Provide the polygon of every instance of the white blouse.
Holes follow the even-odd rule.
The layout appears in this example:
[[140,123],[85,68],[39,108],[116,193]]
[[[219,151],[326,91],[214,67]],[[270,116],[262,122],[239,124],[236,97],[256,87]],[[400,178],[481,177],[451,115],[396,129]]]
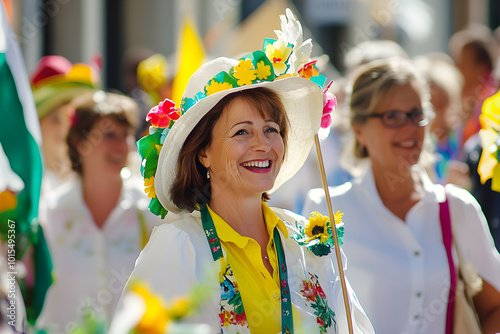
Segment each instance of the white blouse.
[[42,221],[44,232],[51,254],[54,267],[54,282],[48,291],[42,312],[36,324],[37,328],[49,328],[48,333],[67,333],[72,326],[81,322],[84,316],[90,316],[95,320],[109,323],[122,291],[138,257],[154,226],[159,225],[164,221],[148,211],[148,200],[138,179],[123,181],[123,186],[118,203],[109,216],[101,229],[96,225],[83,199],[81,180],[63,186],[47,196],[47,212]]
[[[391,334],[428,333],[444,333],[450,282],[449,268],[443,243],[439,217],[439,203],[444,201],[444,190],[442,186],[433,184],[423,169],[418,167],[425,194],[424,198],[410,209],[404,222],[397,217],[384,206],[377,192],[371,169],[362,177],[335,188],[330,188],[333,209],[344,213],[345,232],[343,248],[349,260],[349,269],[347,275],[370,319],[377,333]],[[454,236],[466,261],[474,265],[481,276],[500,291],[500,256],[494,245],[486,220],[473,196],[465,190],[453,185],[446,185],[446,191],[448,195]],[[323,189],[312,189],[308,194],[303,212],[308,214],[312,211],[327,212],[327,208]],[[458,263],[455,251],[454,260]]]

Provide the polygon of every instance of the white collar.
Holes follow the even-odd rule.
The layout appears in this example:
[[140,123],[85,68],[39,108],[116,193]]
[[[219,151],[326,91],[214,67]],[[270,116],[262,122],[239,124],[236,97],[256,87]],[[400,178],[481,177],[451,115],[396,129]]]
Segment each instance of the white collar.
[[[416,172],[421,180],[424,193],[424,197],[421,201],[428,202],[440,202],[444,201],[443,187],[432,182],[427,173],[424,167],[419,164],[412,166],[412,170]],[[384,206],[376,187],[372,170],[371,163],[361,176],[352,181],[353,186],[358,188],[358,190],[364,193],[369,201],[373,201],[376,206]]]

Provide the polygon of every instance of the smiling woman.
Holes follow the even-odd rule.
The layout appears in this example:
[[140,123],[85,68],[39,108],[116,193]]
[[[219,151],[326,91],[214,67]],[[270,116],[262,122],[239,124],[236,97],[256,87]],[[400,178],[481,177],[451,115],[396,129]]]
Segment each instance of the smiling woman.
[[140,182],[121,178],[121,170],[126,166],[129,149],[128,138],[133,135],[137,105],[131,98],[122,95],[99,91],[78,98],[75,102],[76,108],[71,120],[71,125],[67,139],[73,169],[80,177],[47,196],[47,211],[41,218],[54,265],[55,281],[48,291],[44,306],[36,326],[50,333],[66,333],[85,320],[103,322],[106,329],[126,279],[132,270],[136,259],[148,239],[153,227],[162,221],[147,211],[147,198],[143,192]]

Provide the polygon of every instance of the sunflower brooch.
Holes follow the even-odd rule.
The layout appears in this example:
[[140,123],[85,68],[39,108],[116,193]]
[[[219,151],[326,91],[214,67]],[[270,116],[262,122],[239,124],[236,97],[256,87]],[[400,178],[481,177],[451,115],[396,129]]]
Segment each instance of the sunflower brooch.
[[[324,256],[329,254],[334,247],[334,243],[332,229],[332,225],[328,216],[321,215],[317,212],[313,212],[309,218],[305,227],[296,223],[296,227],[299,231],[291,237],[299,243],[299,245],[304,246],[318,256]],[[337,231],[337,235],[340,246],[343,244],[344,226],[342,219],[343,213],[338,211],[334,214],[335,226]]]

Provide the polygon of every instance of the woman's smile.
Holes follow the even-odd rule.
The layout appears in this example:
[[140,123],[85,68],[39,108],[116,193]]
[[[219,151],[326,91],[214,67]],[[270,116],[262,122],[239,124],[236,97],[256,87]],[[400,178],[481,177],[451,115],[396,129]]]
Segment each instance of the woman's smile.
[[254,160],[245,162],[241,164],[240,165],[246,169],[253,172],[258,173],[266,173],[270,171],[271,170],[272,162],[272,161],[267,159],[265,160]]

